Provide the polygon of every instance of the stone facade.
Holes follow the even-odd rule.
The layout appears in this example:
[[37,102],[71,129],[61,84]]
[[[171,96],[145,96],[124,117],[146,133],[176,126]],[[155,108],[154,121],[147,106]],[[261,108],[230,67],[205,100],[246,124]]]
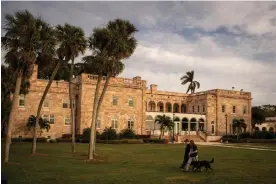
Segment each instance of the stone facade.
[[[112,78],[108,87],[102,104],[98,122],[97,129],[100,133],[106,127],[112,127],[119,131],[126,128],[132,128],[138,134],[145,134],[152,131],[153,120],[156,115],[161,115],[165,114],[173,117],[177,117],[181,120],[175,122],[175,129],[177,133],[182,134],[188,129],[189,131],[204,130],[211,135],[218,135],[226,133],[226,121],[225,114],[227,114],[228,129],[227,132],[231,133],[231,123],[234,118],[243,118],[250,129],[251,123],[251,92],[244,92],[218,89],[190,94],[161,91],[158,90],[158,86],[152,84],[148,90],[146,81],[141,79],[141,77],[134,77],[133,79],[117,78]],[[71,134],[71,128],[70,123],[69,86],[68,82],[62,81],[54,81],[47,96],[46,104],[41,113],[43,118],[47,118],[52,121],[50,132],[45,132],[40,136],[50,136],[55,139],[63,134]],[[82,74],[74,79],[74,87],[76,127],[76,133],[81,134],[84,128],[90,127],[92,116],[95,86],[97,81],[97,75]],[[35,66],[34,72],[30,80],[31,86],[28,94],[19,103],[17,115],[14,120],[16,121],[13,131],[13,137],[23,136],[24,137],[30,136],[30,132],[26,128],[26,124],[27,120],[30,115],[36,115],[37,108],[40,99],[47,84],[47,80],[37,79],[37,66]],[[100,91],[103,89],[104,80],[103,80]],[[232,111],[235,107],[235,112]]]

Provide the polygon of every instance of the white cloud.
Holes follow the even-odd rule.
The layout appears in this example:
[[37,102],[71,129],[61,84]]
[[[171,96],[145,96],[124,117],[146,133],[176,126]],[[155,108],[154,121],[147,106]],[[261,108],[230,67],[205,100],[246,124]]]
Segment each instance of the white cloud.
[[[276,87],[275,83],[276,77],[275,73],[276,63],[276,30],[275,26],[276,18],[276,2],[271,2],[30,2],[2,2],[2,13],[13,12],[21,9],[28,9],[35,15],[41,15],[44,19],[53,25],[67,23],[82,27],[89,37],[95,27],[102,26],[110,20],[117,18],[128,19],[136,25],[139,31],[136,35],[139,45],[131,58],[125,61],[127,67],[120,76],[129,77],[139,76],[148,81],[148,85],[155,82],[161,90],[170,91],[185,92],[187,87],[180,85],[180,77],[190,70],[195,70],[195,79],[201,82],[201,90],[220,88],[231,89],[232,86],[247,91],[251,91],[254,99],[252,104],[259,104],[276,103]],[[75,61],[80,63],[82,56],[79,56]],[[87,51],[84,55],[89,55],[91,51]]]

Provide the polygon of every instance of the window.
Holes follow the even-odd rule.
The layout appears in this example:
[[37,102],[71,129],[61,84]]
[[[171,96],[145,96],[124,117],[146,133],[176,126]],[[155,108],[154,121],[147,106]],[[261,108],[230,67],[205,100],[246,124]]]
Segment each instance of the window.
[[129,102],[129,106],[134,106],[133,97],[130,97],[129,100],[128,104]]
[[225,110],[225,105],[222,105],[222,111],[224,114]]
[[118,100],[116,96],[113,96],[113,105],[117,105]]
[[200,106],[198,106],[198,112],[200,112]]
[[71,124],[71,120],[70,116],[65,116],[65,117],[64,121],[65,125],[70,125]]
[[44,114],[43,116],[42,114],[42,119],[49,121],[50,121],[49,116],[49,114]]
[[128,122],[128,129],[132,129],[134,126],[134,121],[131,119],[129,119]]
[[43,103],[43,107],[45,108],[49,108],[49,99],[47,98],[46,97]]
[[212,120],[211,125],[211,134],[214,134],[215,132],[214,120],[213,122]]
[[236,113],[236,106],[233,106],[233,110],[232,108],[233,113]]
[[117,129],[118,127],[118,122],[116,118],[113,118],[112,121],[112,127],[113,129]]
[[49,122],[50,124],[54,124],[55,120],[55,119],[54,115],[50,115],[50,116],[49,120],[50,118]]
[[96,122],[96,127],[98,130],[101,126],[100,127],[101,123],[100,119],[99,118]]
[[194,112],[194,106],[192,106],[192,112]]
[[247,114],[247,106],[244,106],[243,109],[243,114]]
[[69,100],[63,100],[63,108],[70,108],[69,105]]
[[19,97],[19,105],[20,107],[24,107],[25,105],[25,95],[21,94]]
[[203,113],[205,113],[205,105],[203,105]]

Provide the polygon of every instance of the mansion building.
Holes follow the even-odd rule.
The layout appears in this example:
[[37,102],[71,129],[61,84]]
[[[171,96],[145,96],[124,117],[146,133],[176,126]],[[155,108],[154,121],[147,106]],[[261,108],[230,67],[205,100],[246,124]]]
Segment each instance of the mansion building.
[[[134,130],[136,134],[144,135],[147,134],[160,134],[160,127],[158,123],[154,123],[156,115],[165,115],[174,118],[174,134],[183,139],[187,135],[198,136],[206,141],[218,139],[224,134],[229,134],[233,133],[232,122],[234,118],[244,119],[247,126],[247,130],[251,130],[251,93],[239,91],[217,89],[190,94],[162,91],[158,90],[158,86],[152,83],[148,89],[146,81],[137,76],[132,79],[120,78],[116,77],[111,79],[103,100],[97,124],[97,131],[101,132],[107,127],[111,127],[115,129],[119,132],[124,129],[129,128]],[[44,131],[41,136],[46,137],[57,138],[62,136],[62,134],[71,134],[70,108],[69,99],[69,83],[65,81],[53,81],[42,108],[41,117],[49,120],[51,127],[48,132]],[[97,80],[97,76],[83,73],[79,76],[75,77],[73,82],[74,88],[74,104],[76,127],[76,134],[82,134],[83,130],[91,125],[94,95]],[[12,133],[12,137],[30,137],[31,133],[26,126],[28,119],[30,115],[36,115],[38,105],[48,81],[37,78],[38,67],[35,64],[33,73],[30,79],[30,87],[29,92],[26,96],[22,95],[20,96]],[[100,91],[102,90],[105,81],[104,77]]]

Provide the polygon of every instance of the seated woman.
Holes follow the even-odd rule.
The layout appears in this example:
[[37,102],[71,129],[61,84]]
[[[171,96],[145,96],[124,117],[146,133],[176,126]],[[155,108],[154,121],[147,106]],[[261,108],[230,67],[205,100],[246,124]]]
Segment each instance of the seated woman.
[[189,144],[186,146],[185,150],[184,159],[182,164],[180,168],[181,168],[183,171],[185,166],[185,171],[186,173],[189,169],[189,167],[192,161],[198,161],[198,150],[196,145],[192,139]]

